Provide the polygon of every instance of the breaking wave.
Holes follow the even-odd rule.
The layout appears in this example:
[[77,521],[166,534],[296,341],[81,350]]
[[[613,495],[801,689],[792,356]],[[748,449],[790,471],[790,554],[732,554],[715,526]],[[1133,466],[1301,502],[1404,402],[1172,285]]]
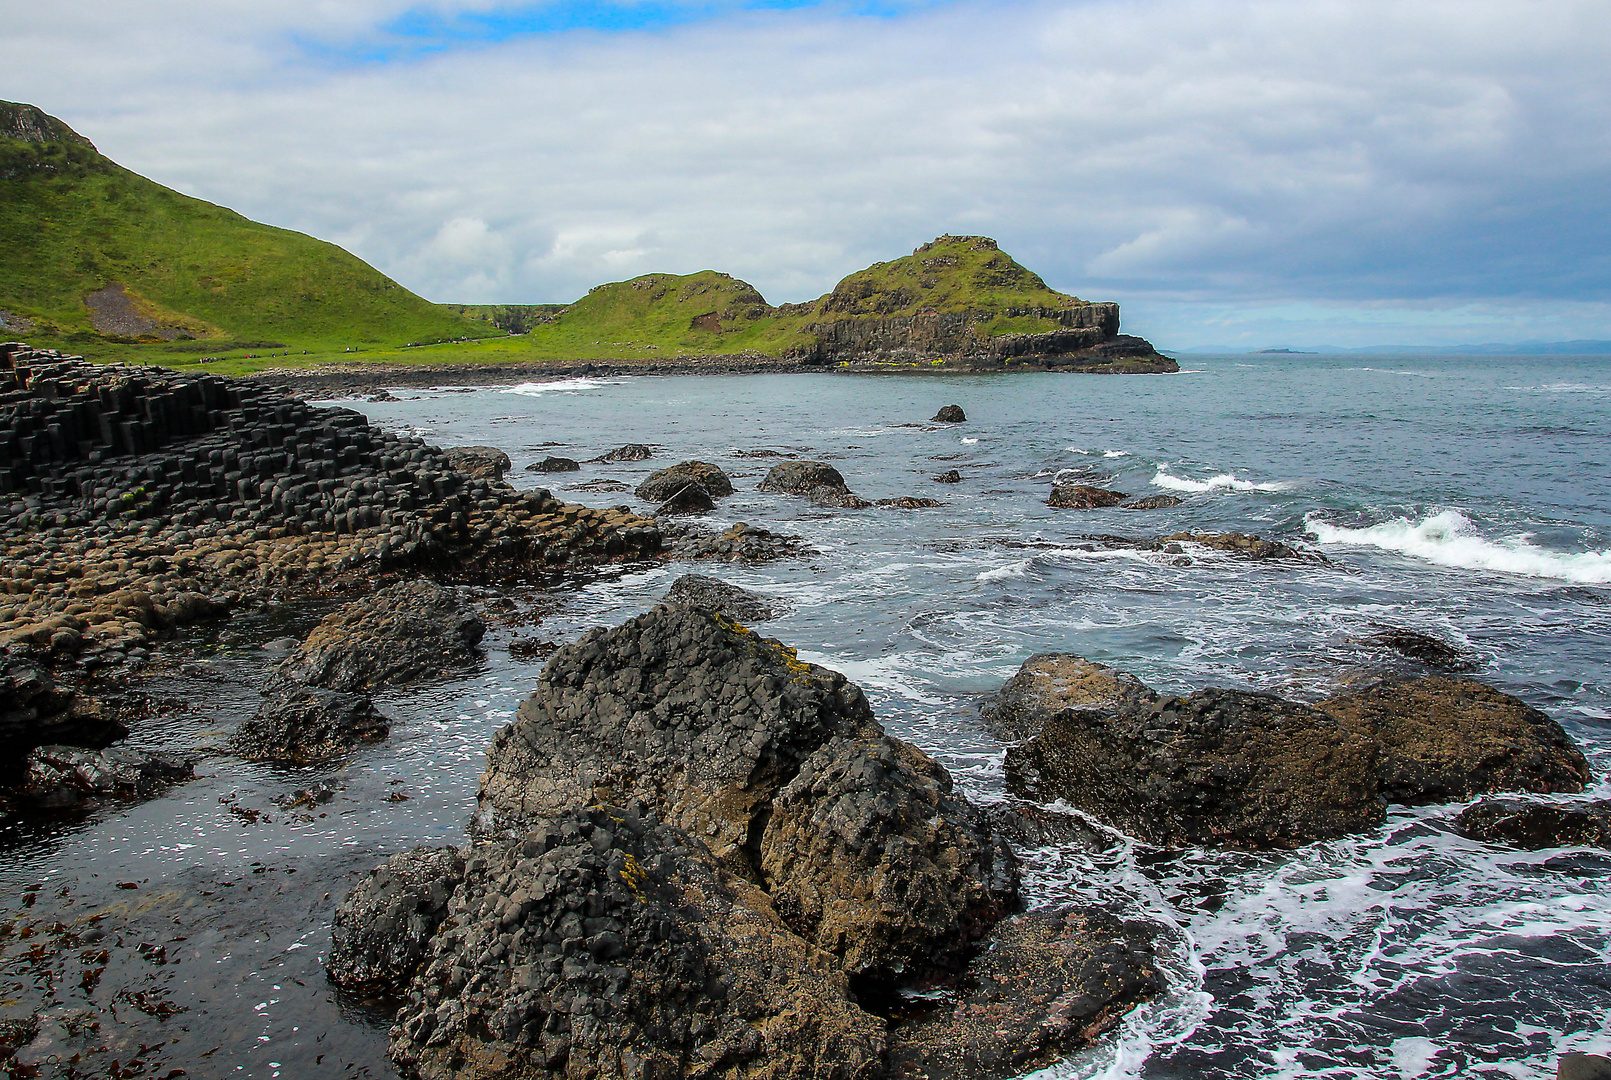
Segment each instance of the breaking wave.
[[1322,544],[1351,544],[1407,554],[1443,566],[1460,569],[1485,570],[1585,584],[1611,583],[1611,550],[1568,553],[1534,546],[1527,534],[1498,540],[1481,538],[1471,520],[1459,511],[1445,510],[1416,521],[1401,517],[1366,528],[1350,528],[1332,525],[1311,514],[1306,520],[1306,530]]
[[1221,473],[1204,480],[1197,480],[1174,476],[1161,467],[1150,483],[1156,486],[1171,490],[1196,493],[1224,490],[1273,492],[1287,490],[1291,485],[1283,481],[1261,483],[1240,479],[1231,473]]

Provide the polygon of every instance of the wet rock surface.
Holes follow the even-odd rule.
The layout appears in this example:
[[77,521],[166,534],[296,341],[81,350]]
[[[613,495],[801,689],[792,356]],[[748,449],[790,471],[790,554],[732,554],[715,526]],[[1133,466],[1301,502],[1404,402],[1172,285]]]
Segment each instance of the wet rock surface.
[[663,603],[699,607],[718,612],[742,623],[764,622],[779,617],[789,609],[786,602],[762,596],[718,579],[702,575],[687,574],[676,579],[663,598]]
[[310,688],[292,688],[276,691],[257,713],[241,724],[225,744],[229,751],[243,758],[293,764],[313,764],[337,759],[360,745],[385,739],[389,732],[389,721],[377,711],[371,699],[365,695]]
[[913,1080],[968,1080],[976,1077],[1017,1075],[1054,1063],[1070,1052],[1088,1046],[1135,1005],[1158,995],[1165,987],[1154,958],[1154,925],[1124,921],[1093,907],[1031,911],[1001,923],[970,969],[966,987],[925,1015],[891,1028],[889,1077]]
[[830,492],[848,493],[849,488],[842,474],[834,466],[818,461],[787,461],[772,467],[759,485],[761,491],[809,496],[813,496],[820,489]]
[[646,460],[653,456],[652,448],[643,444],[626,444],[602,456],[602,460],[614,462]]
[[439,677],[478,662],[477,646],[485,632],[485,622],[468,608],[457,591],[420,578],[391,585],[353,602],[326,617],[277,668],[271,690],[305,686],[345,692],[370,692]]
[[447,913],[449,900],[465,875],[465,860],[456,848],[419,848],[393,856],[374,870],[335,910],[327,971],[331,980],[346,988],[399,994],[425,955],[428,943]]
[[620,1077],[715,1075],[736,1078],[872,1078],[882,1073],[885,1024],[850,1002],[848,980],[825,955],[788,931],[757,887],[724,869],[695,837],[636,810],[604,807],[568,812],[504,845],[475,851],[393,1028],[392,1055],[402,1074],[424,1080],[521,1075]]
[[1090,509],[1110,507],[1119,505],[1128,497],[1125,493],[1087,485],[1073,484],[1062,484],[1054,486],[1047,500],[1047,505],[1056,508],[1079,509]]
[[1433,635],[1407,628],[1387,627],[1361,638],[1362,644],[1393,653],[1407,660],[1438,670],[1454,673],[1472,670],[1476,666],[1475,662],[1466,652]]
[[700,461],[685,461],[653,473],[635,488],[636,497],[649,502],[660,503],[671,498],[684,488],[692,485],[702,488],[712,499],[732,495],[733,490],[730,478],[718,466]]
[[1220,534],[1183,532],[1155,539],[1149,543],[1154,550],[1167,550],[1170,544],[1190,543],[1215,550],[1256,560],[1294,559],[1310,557],[1287,545],[1263,539],[1257,536],[1232,532]]
[[1390,802],[1410,804],[1451,801],[1486,792],[1509,791],[1544,793],[1581,791],[1591,776],[1582,752],[1556,721],[1518,699],[1472,679],[1436,676],[1416,679],[1390,681],[1321,702],[1317,707],[1370,737],[1380,745],[1380,783],[1383,796]]
[[1611,800],[1564,802],[1546,802],[1529,799],[1485,798],[1462,811],[1454,821],[1455,830],[1470,838],[1532,850],[1560,847],[1595,847],[1611,850]]
[[541,473],[556,473],[580,471],[580,465],[575,459],[553,456],[549,456],[525,466],[525,471]]
[[934,499],[911,496],[904,496],[895,498],[881,499],[876,501],[876,505],[883,507],[901,509],[923,509],[936,508],[946,505],[942,502]]
[[125,736],[128,732],[119,722],[103,716],[97,703],[89,696],[58,686],[50,670],[37,663],[22,659],[8,659],[0,667],[0,779],[16,779],[15,771],[29,748],[49,743],[65,743],[78,746],[105,746]]
[[933,480],[938,483],[959,483],[962,479],[960,472],[954,468],[933,476]]
[[1580,792],[1590,776],[1581,752],[1558,724],[1519,700],[1472,680],[1435,677],[1385,682],[1311,706],[1249,691],[1208,689],[1183,697],[1161,697],[1132,677],[1069,654],[1032,656],[984,715],[1002,738],[1026,740],[1008,748],[1005,763],[1009,790],[1044,802],[1058,798],[1129,834],[1159,845],[1199,844],[1246,848],[1289,847],[1373,827],[1382,821],[1386,804],[1450,801],[1489,791]]
[[716,505],[710,494],[700,485],[691,483],[683,486],[656,508],[655,517],[668,515],[706,513],[714,510]]
[[1172,508],[1183,504],[1184,500],[1178,497],[1166,495],[1155,495],[1132,500],[1120,504],[1121,508],[1132,510],[1151,510]]
[[25,778],[16,791],[19,797],[32,806],[47,809],[71,807],[90,799],[110,797],[145,798],[165,787],[194,778],[194,758],[177,754],[114,747],[97,751],[70,746],[39,746],[28,753],[25,763]]
[[953,404],[940,407],[931,422],[958,423],[966,422],[966,416],[962,408],[958,405]]

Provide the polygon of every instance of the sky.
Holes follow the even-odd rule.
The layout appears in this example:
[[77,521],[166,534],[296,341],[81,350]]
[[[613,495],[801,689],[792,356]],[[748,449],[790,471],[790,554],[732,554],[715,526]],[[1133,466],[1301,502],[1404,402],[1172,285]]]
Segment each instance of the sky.
[[1092,0],[848,0],[548,0],[48,0],[0,0],[0,98],[32,103],[69,123],[115,160],[174,189],[340,244],[423,296],[441,302],[570,302],[598,283],[654,272],[724,271],[751,282],[773,303],[812,299],[861,266],[901,256],[941,233],[987,235],[1058,290],[1121,304],[1124,329],[1172,349],[1456,344],[1611,337],[1611,0]]

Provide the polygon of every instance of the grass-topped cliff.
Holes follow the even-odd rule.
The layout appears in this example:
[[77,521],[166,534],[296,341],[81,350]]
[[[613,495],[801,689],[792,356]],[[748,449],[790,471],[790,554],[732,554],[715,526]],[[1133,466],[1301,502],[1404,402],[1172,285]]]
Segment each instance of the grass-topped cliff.
[[253,222],[232,211],[180,194],[116,165],[62,122],[29,105],[0,103],[0,308],[1,336],[25,336],[34,343],[105,355],[106,346],[140,340],[176,342],[152,348],[184,357],[248,342],[248,347],[325,350],[363,344],[392,346],[488,332],[485,325],[423,300],[337,246],[294,232]]
[[[748,283],[712,270],[685,275],[653,274],[597,287],[572,304],[439,305],[427,302],[333,244],[248,220],[233,211],[180,194],[116,165],[67,125],[32,106],[0,102],[0,340],[17,338],[99,359],[179,366],[216,362],[223,373],[348,361],[422,364],[611,361],[650,363],[690,357],[774,357],[807,363],[1016,364],[1041,356],[1112,358],[1118,315],[1114,304],[1090,304],[1052,289],[983,236],[942,236],[906,256],[856,271],[814,302],[772,306]],[[1144,343],[1119,346],[1130,359],[1153,355]]]

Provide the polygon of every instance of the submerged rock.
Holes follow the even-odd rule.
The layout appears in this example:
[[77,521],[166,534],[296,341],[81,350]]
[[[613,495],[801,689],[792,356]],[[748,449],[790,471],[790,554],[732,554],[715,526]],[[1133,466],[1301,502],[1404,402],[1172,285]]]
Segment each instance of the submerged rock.
[[340,691],[370,691],[435,678],[471,665],[478,659],[477,645],[485,633],[485,623],[465,606],[457,592],[422,578],[388,586],[345,606],[323,619],[289,657],[278,666],[270,685],[271,692],[305,686]]
[[691,484],[700,487],[713,498],[731,495],[733,490],[730,478],[716,465],[699,461],[686,461],[652,473],[636,488],[635,495],[645,501],[659,503],[672,497],[683,488]]
[[1167,495],[1155,495],[1132,500],[1121,504],[1121,508],[1132,510],[1148,510],[1172,508],[1181,505],[1185,501],[1178,497]]
[[877,500],[876,505],[884,507],[907,509],[938,508],[946,504],[938,500],[909,496]]
[[576,460],[563,457],[549,456],[539,461],[531,463],[525,467],[525,471],[544,473],[553,473],[579,471],[581,465]]
[[290,764],[320,763],[342,756],[363,743],[379,741],[389,734],[389,724],[367,696],[305,687],[276,691],[258,712],[241,724],[226,745],[231,752],[248,760],[264,760]]
[[1470,679],[1438,676],[1381,683],[1319,703],[1317,707],[1380,744],[1380,791],[1389,802],[1412,804],[1452,801],[1485,792],[1510,791],[1541,793],[1582,791],[1591,776],[1583,754],[1557,722],[1518,699]]
[[1448,672],[1462,672],[1474,669],[1477,665],[1465,652],[1436,637],[1422,632],[1404,628],[1388,627],[1368,635],[1361,639],[1365,645],[1390,651],[1424,666]]
[[958,423],[966,422],[966,416],[963,410],[959,405],[952,404],[941,407],[933,418],[931,422]]
[[687,573],[675,580],[663,599],[664,603],[700,607],[715,611],[745,623],[768,621],[779,616],[787,605],[712,577]]
[[1493,843],[1501,843],[1531,850],[1548,848],[1585,846],[1611,849],[1611,800],[1603,800],[1557,803],[1526,799],[1486,798],[1463,810],[1455,819],[1455,829],[1465,836]]
[[424,956],[429,941],[447,913],[449,899],[464,877],[465,861],[456,848],[425,848],[404,852],[387,860],[347,896],[334,913],[331,950],[325,965],[331,980],[346,988],[396,993],[402,990]]
[[1103,508],[1119,505],[1128,497],[1125,493],[1086,485],[1072,484],[1054,485],[1046,504],[1055,508],[1086,509]]
[[886,1025],[851,1002],[847,978],[828,957],[788,931],[758,887],[726,870],[695,836],[630,809],[599,808],[569,811],[508,844],[477,850],[393,1026],[391,1056],[404,1075],[433,1080],[553,1074],[607,1080],[704,1075],[743,1080],[869,1080],[881,1074]]
[[145,798],[172,784],[194,778],[194,759],[174,753],[142,751],[121,747],[96,750],[48,744],[29,751],[25,761],[25,778],[15,793],[26,802],[42,808],[64,808],[97,797]]
[[474,479],[501,480],[513,465],[506,453],[498,448],[487,446],[445,447],[444,452],[453,468],[465,475]]
[[1153,550],[1168,551],[1170,545],[1185,542],[1232,554],[1239,555],[1255,560],[1280,559],[1291,559],[1304,557],[1300,552],[1290,546],[1258,537],[1234,532],[1219,534],[1183,532],[1155,539],[1150,545]]
[[1018,1075],[1055,1063],[1067,1054],[1090,1045],[1137,1004],[1161,993],[1165,984],[1156,967],[1153,943],[1156,925],[1123,921],[1092,907],[1030,911],[999,924],[987,948],[969,968],[968,978],[954,1002],[892,1029],[888,1076],[900,1080],[957,1080]]
[[801,557],[817,553],[798,536],[774,533],[764,528],[739,522],[720,534],[697,526],[676,524],[668,519],[665,523],[673,557],[686,560],[713,560],[754,563],[770,561],[788,557]]
[[1008,750],[1005,763],[1009,789],[1045,802],[1058,797],[1137,837],[1159,845],[1194,844],[1258,849],[1292,847],[1377,826],[1384,818],[1384,804],[1377,791],[1378,747],[1371,739],[1322,711],[1268,694],[1210,688],[1188,696],[1122,701],[1115,710],[1068,708],[1048,718],[1038,736]]
[[959,471],[955,469],[950,469],[933,477],[934,481],[940,483],[960,483],[962,478]]
[[652,450],[649,446],[642,444],[626,444],[603,455],[603,460],[612,462],[645,460],[652,457]]
[[827,463],[815,461],[787,461],[772,467],[759,486],[760,491],[811,496],[820,489],[848,493],[848,486],[842,474],[835,468]]

